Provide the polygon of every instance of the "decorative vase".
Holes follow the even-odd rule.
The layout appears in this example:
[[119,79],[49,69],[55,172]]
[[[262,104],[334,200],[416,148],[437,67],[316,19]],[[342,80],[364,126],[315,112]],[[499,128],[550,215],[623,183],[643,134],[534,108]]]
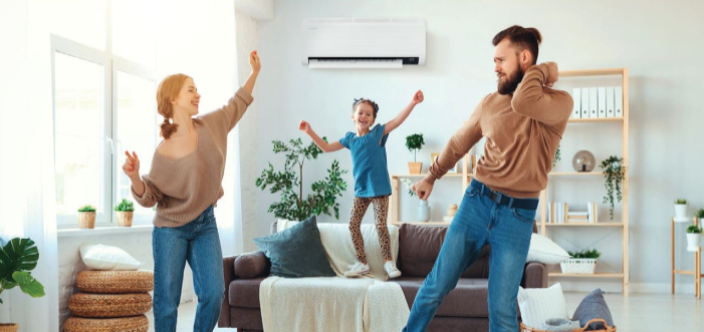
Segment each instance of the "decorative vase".
[[697,252],[699,248],[701,245],[701,233],[687,233],[687,242],[688,244],[687,251],[692,252]]
[[408,162],[409,169],[409,173],[414,175],[419,174],[421,174],[422,166],[422,162]]
[[687,218],[688,206],[687,204],[675,204],[675,219],[681,219],[679,220],[685,219]]
[[78,212],[78,227],[82,229],[93,229],[95,226],[96,212]]
[[418,207],[417,212],[417,216],[418,220],[424,222],[428,222],[430,219],[430,208],[426,200],[420,200],[420,204]]
[[117,211],[116,213],[117,221],[117,225],[120,227],[130,227],[132,226],[133,216],[134,211]]

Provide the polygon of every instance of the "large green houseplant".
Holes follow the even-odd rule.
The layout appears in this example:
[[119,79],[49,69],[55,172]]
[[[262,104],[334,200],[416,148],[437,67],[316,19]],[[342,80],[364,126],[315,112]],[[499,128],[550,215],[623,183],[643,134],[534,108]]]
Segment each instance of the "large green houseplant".
[[[31,271],[36,267],[39,257],[39,253],[37,248],[32,240],[28,238],[14,238],[8,242],[0,240],[2,247],[0,250],[0,294],[5,291],[19,286],[22,292],[34,298],[42,297],[45,295],[43,285],[31,276]],[[16,330],[18,324],[1,324],[7,327]],[[0,304],[4,303],[0,298]]]
[[324,214],[330,215],[334,214],[335,218],[339,220],[339,204],[337,200],[347,188],[347,183],[340,177],[348,171],[340,169],[339,163],[336,159],[327,171],[328,175],[324,179],[312,183],[311,188],[312,193],[304,198],[303,193],[303,167],[306,160],[314,160],[323,151],[313,143],[307,146],[303,146],[302,139],[290,139],[289,144],[277,140],[273,141],[273,153],[284,153],[286,157],[284,171],[276,171],[270,162],[268,168],[263,170],[260,177],[256,178],[256,186],[264,190],[269,186],[271,194],[280,193],[280,201],[273,203],[269,206],[268,212],[273,212],[275,217],[293,220],[304,220],[313,214],[317,215]]

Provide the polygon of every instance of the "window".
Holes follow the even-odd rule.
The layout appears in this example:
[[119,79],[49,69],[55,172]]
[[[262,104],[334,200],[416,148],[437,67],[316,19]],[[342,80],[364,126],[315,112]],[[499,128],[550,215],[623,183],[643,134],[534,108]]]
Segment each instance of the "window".
[[[147,173],[151,167],[152,154],[155,150],[159,137],[155,97],[156,92],[154,48],[144,47],[154,35],[146,34],[142,39],[116,38],[114,42],[111,34],[112,28],[108,26],[105,33],[106,48],[99,49],[56,35],[51,35],[52,51],[55,170],[57,218],[59,226],[70,227],[76,224],[78,207],[92,204],[97,210],[96,224],[105,226],[115,223],[114,206],[124,198],[132,199],[130,189],[131,183],[122,171],[125,149],[137,151],[141,162],[140,173]],[[154,211],[135,204],[135,224],[151,222]],[[121,5],[112,12],[128,16],[130,11]],[[119,53],[134,60],[124,59],[112,53],[113,47],[107,46],[115,46]],[[111,15],[108,5],[105,10],[105,15]],[[113,17],[116,24],[123,21]]]

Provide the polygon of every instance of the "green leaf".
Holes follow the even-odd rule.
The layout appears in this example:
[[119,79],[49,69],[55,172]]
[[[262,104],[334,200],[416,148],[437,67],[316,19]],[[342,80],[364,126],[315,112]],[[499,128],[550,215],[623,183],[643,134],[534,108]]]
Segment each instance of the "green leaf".
[[36,267],[39,257],[39,253],[37,248],[32,240],[28,238],[14,238],[4,246],[0,252],[0,278],[9,282],[14,282],[13,273],[17,271],[31,271]]
[[45,294],[43,285],[33,278],[29,272],[23,271],[13,272],[13,277],[19,285],[22,292],[29,295],[34,298],[43,297]]

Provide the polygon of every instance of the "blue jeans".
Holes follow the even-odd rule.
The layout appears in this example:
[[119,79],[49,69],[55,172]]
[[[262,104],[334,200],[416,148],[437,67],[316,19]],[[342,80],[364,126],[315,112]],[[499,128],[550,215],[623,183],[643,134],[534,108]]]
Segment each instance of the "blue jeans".
[[155,332],[176,332],[178,308],[180,301],[185,265],[187,260],[193,272],[195,292],[198,297],[198,304],[193,331],[213,331],[218,320],[225,289],[223,276],[222,253],[213,207],[211,205],[195,220],[183,226],[175,228],[154,228],[152,236],[154,263],[154,299],[153,303]]
[[476,261],[483,247],[487,243],[491,245],[489,262],[488,299],[490,332],[517,332],[518,328],[516,299],[529,247],[536,210],[509,208],[505,205],[499,205],[475,188],[469,186],[458,211],[448,230],[439,254],[432,271],[426,278],[415,299],[406,328],[402,331],[425,331],[446,295],[455,288],[462,273]]

